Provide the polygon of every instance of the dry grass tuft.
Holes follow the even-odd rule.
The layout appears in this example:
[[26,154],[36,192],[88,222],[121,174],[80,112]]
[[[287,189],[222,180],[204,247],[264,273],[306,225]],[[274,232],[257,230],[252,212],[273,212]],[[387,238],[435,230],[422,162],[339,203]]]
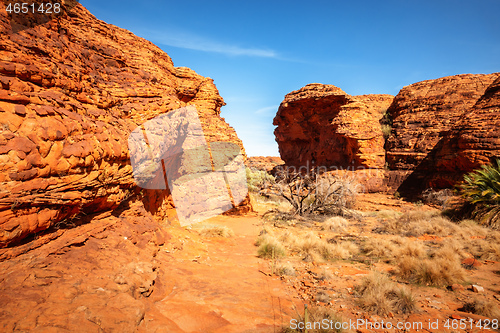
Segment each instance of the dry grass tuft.
[[276,274],[280,276],[295,276],[296,274],[296,272],[293,266],[289,263],[281,263],[281,262],[276,264],[275,269]]
[[398,234],[406,236],[413,236],[417,237],[425,234],[429,235],[444,236],[449,236],[455,234],[459,229],[459,227],[446,218],[440,215],[440,212],[432,211],[414,210],[406,213],[396,219],[389,219],[385,220],[380,231],[392,234]]
[[410,313],[416,310],[416,302],[414,297],[410,291],[404,287],[398,287],[387,275],[377,272],[373,272],[373,273],[365,277],[362,281],[360,285],[356,287],[359,297],[358,302],[361,308],[369,312],[375,313],[379,315],[386,315],[390,312]]
[[500,261],[500,243],[494,243],[493,237],[487,237],[484,239],[474,239],[469,242],[467,246],[467,250],[476,258],[484,260],[489,260]]
[[286,255],[286,251],[284,247],[280,241],[270,234],[267,233],[262,235],[257,239],[256,244],[258,247],[258,256],[262,258],[269,258],[273,259],[282,257]]
[[315,298],[315,301],[326,303],[329,303],[331,300],[332,299],[330,295],[326,292],[322,290],[318,291],[314,298]]
[[394,255],[396,257],[405,256],[419,258],[423,258],[427,257],[427,250],[423,243],[420,241],[414,241],[408,240],[408,241],[401,245]]
[[[308,321],[310,329],[308,329],[308,333],[325,333],[342,332],[342,329],[335,329],[335,323],[340,323],[336,327],[341,327],[343,321],[341,317],[335,312],[331,309],[324,307],[311,307],[308,311]],[[289,327],[283,327],[279,333],[295,333],[304,332],[304,330],[297,329],[293,329]],[[302,324],[300,325],[305,325],[303,316],[299,316],[296,320]],[[328,326],[332,328],[322,328],[320,324],[325,321],[328,322]],[[313,327],[314,323],[316,323],[316,327]]]
[[371,257],[380,258],[391,258],[393,257],[397,247],[396,244],[385,238],[367,238],[361,247],[361,252]]
[[335,216],[331,218],[330,218],[323,223],[322,228],[323,230],[327,230],[339,233],[345,230],[345,229],[348,225],[348,220],[343,217],[339,216]]
[[333,276],[324,266],[321,272],[317,277],[317,279],[322,281],[325,280],[330,280],[334,277]]
[[492,319],[500,319],[500,308],[497,302],[491,300],[481,299],[476,299],[476,300],[464,304],[463,308],[460,310],[467,312],[472,313],[486,317]]
[[357,246],[351,242],[342,242],[338,244],[329,244],[326,240],[319,238],[316,234],[309,232],[300,237],[286,230],[279,238],[279,241],[283,243],[290,251],[303,256],[311,261],[317,261],[337,259],[347,259],[358,252]]
[[416,301],[414,296],[411,292],[410,290],[405,287],[400,287],[396,292],[396,294],[394,300],[394,306],[393,306],[396,311],[400,313],[411,313],[415,311],[416,309]]
[[452,258],[446,257],[443,253],[441,256],[437,255],[433,258],[424,259],[406,256],[398,258],[399,262],[395,271],[396,275],[407,280],[412,283],[427,285],[443,286],[461,282],[464,280],[464,272],[456,255]]
[[395,220],[401,216],[403,214],[401,213],[396,211],[390,210],[379,210],[381,211],[377,211],[376,214],[377,219],[382,220]]
[[217,225],[202,225],[200,226],[196,226],[195,228],[199,233],[201,236],[206,237],[222,237],[226,238],[234,236],[234,231],[229,228],[225,226]]

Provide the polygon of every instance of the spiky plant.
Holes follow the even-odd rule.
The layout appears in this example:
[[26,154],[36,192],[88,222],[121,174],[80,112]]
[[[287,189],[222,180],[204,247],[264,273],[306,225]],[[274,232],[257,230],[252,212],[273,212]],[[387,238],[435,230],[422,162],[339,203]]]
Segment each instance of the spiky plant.
[[488,225],[496,229],[500,229],[500,158],[496,162],[489,165],[483,165],[480,170],[476,170],[464,176],[464,182],[459,186],[461,190],[462,195],[468,202],[474,206],[474,210],[473,215],[481,224]]

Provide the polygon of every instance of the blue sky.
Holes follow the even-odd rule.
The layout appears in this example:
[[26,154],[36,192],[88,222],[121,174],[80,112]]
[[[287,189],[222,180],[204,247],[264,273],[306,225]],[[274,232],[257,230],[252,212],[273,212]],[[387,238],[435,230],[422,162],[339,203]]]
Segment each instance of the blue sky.
[[403,86],[423,80],[464,73],[488,73],[500,71],[500,0],[456,1],[268,1],[173,1],[81,0],[82,4],[99,19],[126,29],[153,42],[169,54],[176,65],[190,67],[198,73],[212,78],[227,104],[222,109],[222,115],[230,125],[234,127],[242,140],[249,156],[279,156],[277,145],[274,139],[272,121],[279,105],[286,94],[309,83],[333,84],[352,95],[375,93],[397,94]]

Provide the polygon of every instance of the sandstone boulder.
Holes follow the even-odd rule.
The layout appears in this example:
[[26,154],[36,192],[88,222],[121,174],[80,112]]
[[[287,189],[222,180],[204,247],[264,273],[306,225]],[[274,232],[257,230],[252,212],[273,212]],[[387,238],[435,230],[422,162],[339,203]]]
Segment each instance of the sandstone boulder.
[[333,85],[311,84],[286,95],[274,119],[276,141],[278,142],[281,157],[288,166],[312,168],[321,167],[330,170],[355,170],[362,174],[368,172],[372,175],[364,175],[363,178],[378,178],[375,188],[380,186],[384,176],[383,171],[385,163],[384,139],[381,124],[384,113],[392,101],[393,96],[387,95],[373,95],[351,96]]

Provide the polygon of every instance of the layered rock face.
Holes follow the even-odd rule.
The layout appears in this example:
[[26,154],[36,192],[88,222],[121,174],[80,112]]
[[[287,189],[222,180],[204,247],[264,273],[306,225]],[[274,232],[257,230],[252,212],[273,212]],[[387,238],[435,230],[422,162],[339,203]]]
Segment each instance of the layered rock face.
[[392,101],[393,95],[373,95],[351,96],[333,85],[311,84],[286,95],[273,122],[277,126],[275,133],[281,156],[287,166],[312,168],[317,167],[325,168],[329,170],[356,170],[357,174],[366,185],[366,190],[371,191],[381,190],[383,185],[385,160],[384,139],[380,122],[384,113]]
[[[153,44],[126,31],[98,20],[80,5],[62,13],[58,18],[33,28],[12,30],[3,1],[0,5],[0,89],[0,246],[4,246],[55,225],[64,224],[79,216],[115,208],[138,190],[133,178],[127,142],[130,132],[150,119],[175,109],[190,105],[197,109],[207,142],[225,141],[237,144],[244,155],[243,147],[235,132],[219,115],[224,102],[211,79],[200,76],[188,68],[175,68],[169,56]],[[143,190],[143,199],[145,207],[161,219],[175,215],[168,190]],[[248,210],[248,204],[244,201],[242,208]]]
[[393,96],[387,95],[373,95],[351,96],[333,85],[311,84],[286,95],[274,120],[276,141],[278,142],[281,158],[290,166],[321,166],[342,168],[363,166],[369,168],[383,168],[385,162],[384,141],[380,123],[383,113],[391,103]]
[[461,118],[471,109],[484,93],[488,86],[497,78],[499,74],[463,74],[419,82],[405,87],[398,93],[388,111],[392,120],[392,132],[386,143],[387,155],[387,161],[390,169],[403,170],[414,170],[436,145]]
[[500,157],[500,74],[497,78],[487,89],[484,94],[476,103],[456,124],[438,146],[434,157],[436,169],[440,172],[432,181],[437,186],[443,184],[452,183],[464,173],[469,172],[480,167],[480,165],[487,164]]
[[498,110],[498,97],[496,91],[498,84],[494,82],[500,74],[464,74],[419,82],[405,87],[398,93],[388,111],[392,120],[392,132],[386,143],[388,165],[391,170],[392,186],[404,195],[416,194],[429,187],[438,188],[449,187],[461,180],[464,173],[471,171],[487,161],[498,152]]

